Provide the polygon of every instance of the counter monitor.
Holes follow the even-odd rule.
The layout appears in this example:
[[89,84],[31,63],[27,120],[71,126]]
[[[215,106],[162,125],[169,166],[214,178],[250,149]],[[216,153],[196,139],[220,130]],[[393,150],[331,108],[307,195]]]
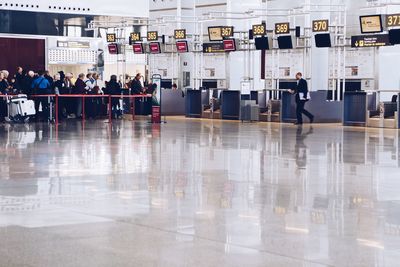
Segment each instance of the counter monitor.
[[222,28],[220,27],[209,27],[208,30],[209,40],[212,41],[222,41],[223,39],[222,32]]
[[383,31],[382,22],[382,16],[380,15],[371,15],[369,16],[360,16],[360,19],[361,33],[365,34],[368,33],[379,33]]

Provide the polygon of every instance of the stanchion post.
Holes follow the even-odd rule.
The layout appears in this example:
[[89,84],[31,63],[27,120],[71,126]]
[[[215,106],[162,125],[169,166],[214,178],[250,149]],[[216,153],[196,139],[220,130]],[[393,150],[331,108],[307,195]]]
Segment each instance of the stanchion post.
[[132,120],[135,120],[135,102],[136,98],[134,97],[131,98],[132,103],[131,108],[132,106]]
[[82,120],[84,123],[85,119],[85,98],[83,94],[82,97],[82,106],[81,104],[82,108]]
[[58,114],[59,108],[58,109],[59,101],[59,97],[57,93],[55,96],[55,122],[57,126],[59,122],[59,112]]
[[112,123],[112,102],[111,104],[112,98],[110,94],[108,97],[109,102],[108,100],[109,119],[109,123]]

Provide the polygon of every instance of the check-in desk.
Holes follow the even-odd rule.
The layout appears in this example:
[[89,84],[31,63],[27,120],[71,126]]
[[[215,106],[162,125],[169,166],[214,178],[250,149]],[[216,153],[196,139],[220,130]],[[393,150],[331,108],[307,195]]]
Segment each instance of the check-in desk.
[[161,109],[162,115],[170,116],[185,115],[185,96],[182,90],[162,89],[161,94]]
[[272,96],[271,92],[280,93],[283,91],[281,90],[270,89],[270,90],[251,91],[251,100],[255,100],[259,107],[260,112],[259,116],[259,120],[265,122],[280,122],[281,120],[280,116],[281,110],[281,100],[279,99],[268,99],[268,95]]
[[223,90],[221,93],[221,117],[222,119],[231,120],[239,120],[240,118],[240,110],[241,92],[237,90]]
[[[400,124],[399,123],[399,108],[400,101],[399,103],[398,95],[394,95],[391,101],[379,101],[379,102],[374,99],[374,103],[371,103],[370,107],[367,111],[367,121],[366,125],[369,127],[381,128],[385,128],[398,129]],[[378,104],[375,103],[378,102]]]
[[198,118],[202,118],[203,105],[209,102],[209,91],[207,90],[198,90],[188,89],[186,93],[185,100],[185,111],[186,117]]
[[[327,99],[328,91],[324,90],[319,90],[321,91],[310,92],[311,100],[307,102],[305,108],[315,116],[314,122],[319,123],[341,123],[343,116],[343,103],[340,101],[328,101]],[[282,92],[281,113],[281,122],[296,122],[296,109],[295,96],[288,92]]]
[[205,101],[202,105],[202,113],[201,117],[203,118],[212,119],[221,119],[221,102],[222,104],[221,98],[221,94],[222,90],[216,89],[212,89],[208,91],[210,97],[206,103]]

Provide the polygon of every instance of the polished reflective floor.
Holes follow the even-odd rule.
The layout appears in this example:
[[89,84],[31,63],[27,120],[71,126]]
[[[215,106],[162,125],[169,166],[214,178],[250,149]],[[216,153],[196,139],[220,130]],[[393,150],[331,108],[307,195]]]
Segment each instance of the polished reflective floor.
[[158,266],[383,266],[400,266],[400,160],[399,131],[378,129],[346,128],[336,125],[295,126],[263,123],[255,124],[171,118],[166,125],[152,125],[143,121],[133,122],[127,121],[115,122],[112,126],[101,121],[85,123],[71,122],[58,127],[43,125],[0,125],[0,266]]

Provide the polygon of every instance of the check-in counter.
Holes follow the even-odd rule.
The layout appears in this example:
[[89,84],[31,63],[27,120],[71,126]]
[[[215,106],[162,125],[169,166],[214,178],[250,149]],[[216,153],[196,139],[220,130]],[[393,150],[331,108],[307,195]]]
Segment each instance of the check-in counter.
[[281,105],[281,99],[273,99],[273,94],[277,96],[282,93],[283,90],[271,89],[264,89],[266,90],[255,91],[251,91],[251,100],[255,100],[259,107],[260,112],[259,117],[259,121],[270,122],[280,122],[281,118],[280,119]]
[[202,118],[213,119],[221,119],[221,94],[222,90],[218,89],[211,89],[208,91],[210,97],[207,102],[203,102],[202,107]]
[[[343,103],[340,101],[328,101],[327,99],[328,91],[324,90],[319,91],[310,92],[311,100],[307,102],[305,108],[315,116],[314,122],[319,123],[341,123],[343,118]],[[282,92],[281,113],[281,122],[296,122],[296,109],[295,96],[288,92]]]
[[371,103],[370,107],[367,111],[367,121],[366,125],[369,127],[381,128],[385,128],[398,129],[400,125],[399,122],[399,109],[400,111],[399,103],[400,105],[399,98],[399,94],[393,95],[393,96],[391,101],[376,101],[376,95],[378,92],[372,94],[375,95],[373,104]]
[[162,115],[172,116],[181,115],[185,115],[185,96],[182,90],[162,89],[161,96],[161,109]]
[[222,90],[221,101],[221,117],[222,119],[231,120],[239,120],[240,118],[240,110],[241,92],[236,90],[224,90],[223,92]]
[[188,89],[186,93],[185,102],[185,109],[186,117],[199,118],[201,117],[202,111],[202,102],[203,94],[202,90],[198,90]]

